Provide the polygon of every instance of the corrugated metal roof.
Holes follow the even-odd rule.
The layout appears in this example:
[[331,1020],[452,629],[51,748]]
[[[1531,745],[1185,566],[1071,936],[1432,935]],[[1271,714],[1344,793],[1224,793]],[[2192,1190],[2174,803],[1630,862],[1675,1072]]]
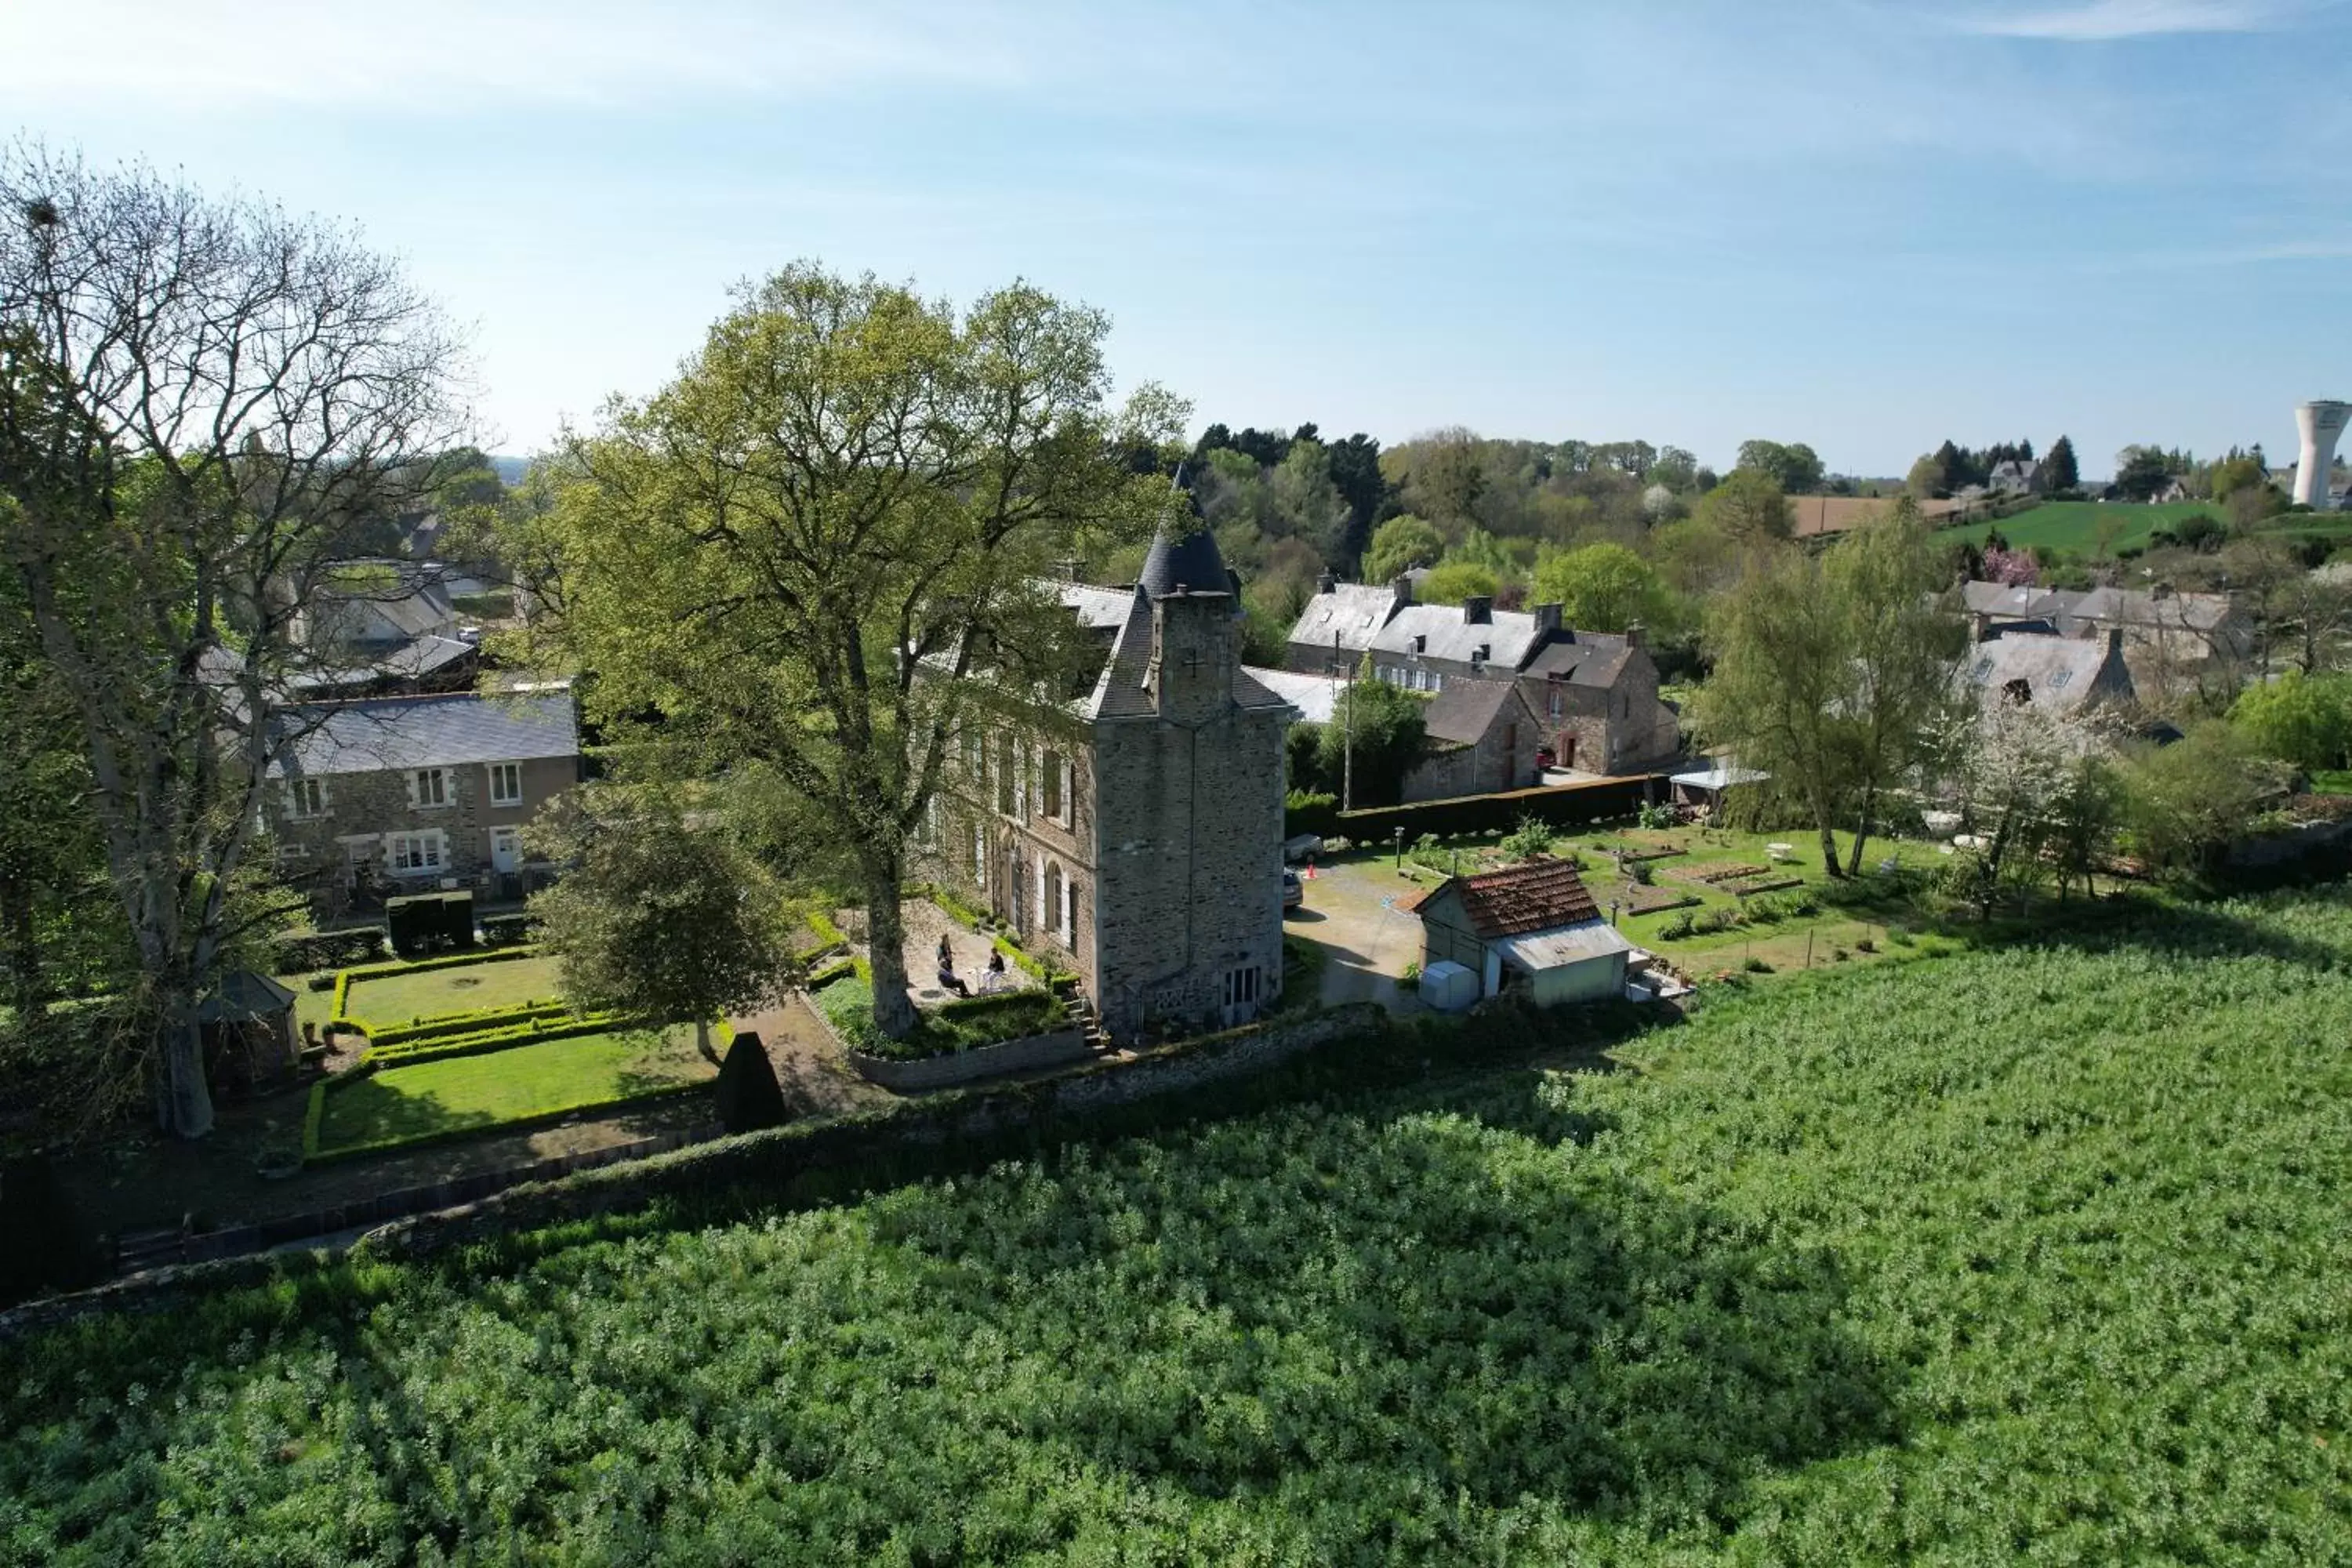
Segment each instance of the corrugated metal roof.
[[277,720],[282,740],[270,776],[322,776],[421,767],[577,756],[580,749],[574,702],[567,691],[548,695],[497,699],[470,694],[394,698],[291,708]]
[[1505,959],[1528,970],[1540,970],[1634,951],[1633,943],[1605,921],[1596,921],[1578,925],[1509,938],[1495,944]]

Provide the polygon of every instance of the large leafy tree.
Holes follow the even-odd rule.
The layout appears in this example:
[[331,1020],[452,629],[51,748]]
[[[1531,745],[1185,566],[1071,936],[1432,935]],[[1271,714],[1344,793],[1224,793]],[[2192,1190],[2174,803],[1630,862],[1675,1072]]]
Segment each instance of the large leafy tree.
[[436,311],[390,264],[340,232],[255,205],[215,202],[140,168],[106,173],[22,145],[0,153],[0,557],[70,712],[110,878],[137,951],[136,1006],[151,1046],[159,1121],[180,1136],[202,1136],[213,1124],[195,1009],[241,931],[235,894],[246,878],[269,763],[286,742],[299,617],[354,533],[403,509],[460,429],[447,395],[456,349]]
[[[1745,578],[1720,603],[1707,634],[1716,672],[1697,698],[1698,728],[1710,742],[1733,748],[1742,764],[1769,771],[1782,792],[1803,802],[1820,835],[1825,869],[1833,876],[1858,873],[1883,796],[1910,771],[1931,758],[1943,728],[1956,660],[1965,642],[1965,629],[1958,616],[1935,600],[1939,555],[1908,501],[1844,534],[1821,557],[1788,547],[1757,553]],[[1853,829],[1848,857],[1841,868],[1835,832],[1843,825]]]
[[1801,443],[1787,444],[1757,438],[1741,444],[1735,470],[1761,474],[1777,484],[1784,494],[1809,494],[1820,491],[1825,479],[1824,463],[1810,446]]
[[535,837],[542,848],[573,867],[564,879],[531,899],[546,945],[559,960],[566,994],[586,1005],[611,1009],[658,1025],[691,1019],[706,1057],[712,1055],[707,1030],[714,1016],[753,1008],[782,986],[791,958],[781,915],[782,895],[757,862],[741,851],[715,812],[691,820],[670,789],[599,785],[582,792]]
[[2071,438],[2063,434],[2053,444],[2044,458],[2041,473],[2044,490],[2050,492],[2074,490],[2080,487],[2079,463]]
[[1362,580],[1374,584],[1387,584],[1412,568],[1433,565],[1444,552],[1444,541],[1436,527],[1418,517],[1407,514],[1385,521],[1373,533],[1363,559]]
[[1656,628],[1671,616],[1672,597],[1655,567],[1622,543],[1603,542],[1547,555],[1538,561],[1534,576],[1533,595],[1537,603],[1559,603],[1564,623],[1581,630],[1621,634],[1636,622]]
[[1373,677],[1369,658],[1334,703],[1334,719],[1321,729],[1318,763],[1325,781],[1342,789],[1345,807],[1392,804],[1401,797],[1404,777],[1420,756],[1425,734],[1425,700]]
[[1066,693],[1081,636],[1046,580],[1054,562],[1147,534],[1164,505],[1166,479],[1133,471],[1124,457],[1137,444],[1173,441],[1182,408],[1150,387],[1116,413],[1108,406],[1104,317],[1016,283],[960,313],[903,287],[797,264],[744,291],[674,382],[644,402],[614,404],[596,434],[572,443],[573,481],[533,533],[552,545],[559,593],[532,630],[592,671],[591,714],[613,723],[655,715],[671,744],[708,767],[765,772],[808,805],[810,817],[854,862],[869,918],[877,1026],[896,1037],[911,1027],[898,907],[914,836],[942,784],[952,736],[1002,721],[1034,725]]
[[1790,538],[1794,529],[1793,513],[1783,487],[1773,476],[1760,469],[1743,468],[1736,470],[1699,500],[1693,513],[1696,521],[1739,546],[1752,547]]

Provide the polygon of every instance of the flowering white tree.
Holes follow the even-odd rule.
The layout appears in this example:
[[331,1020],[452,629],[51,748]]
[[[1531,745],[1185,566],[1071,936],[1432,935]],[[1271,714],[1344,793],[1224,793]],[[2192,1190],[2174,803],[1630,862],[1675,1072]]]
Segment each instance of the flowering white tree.
[[2032,703],[1994,693],[1988,707],[1963,718],[1947,737],[1948,780],[1976,842],[1960,874],[1980,914],[1989,915],[2005,888],[2025,888],[2054,870],[2062,900],[2078,877],[2086,885],[2105,853],[2116,810],[2110,737],[2095,719],[2071,720]]

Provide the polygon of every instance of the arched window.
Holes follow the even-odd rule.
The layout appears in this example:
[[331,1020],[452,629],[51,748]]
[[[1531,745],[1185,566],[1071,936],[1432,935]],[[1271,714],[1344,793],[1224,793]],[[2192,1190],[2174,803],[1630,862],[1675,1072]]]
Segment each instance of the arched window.
[[1046,921],[1066,946],[1070,942],[1070,932],[1066,914],[1066,887],[1062,870],[1058,864],[1049,863],[1045,872],[1045,893],[1041,912]]

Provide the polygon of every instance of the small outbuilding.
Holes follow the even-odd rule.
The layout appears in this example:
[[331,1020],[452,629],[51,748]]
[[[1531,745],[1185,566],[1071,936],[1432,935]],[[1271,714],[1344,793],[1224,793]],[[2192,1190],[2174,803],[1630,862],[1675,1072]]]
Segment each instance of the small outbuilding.
[[251,970],[236,970],[224,974],[215,991],[200,1004],[197,1017],[203,1036],[208,1077],[215,1086],[240,1088],[274,1083],[292,1074],[299,1065],[299,1051],[295,1026],[295,993],[278,982]]
[[1478,977],[1478,994],[1486,997],[1514,990],[1544,1005],[1617,998],[1624,994],[1632,943],[1604,920],[1572,863],[1543,858],[1504,870],[1450,879],[1422,895],[1414,908],[1424,927],[1423,974],[1447,963],[1459,964]]

